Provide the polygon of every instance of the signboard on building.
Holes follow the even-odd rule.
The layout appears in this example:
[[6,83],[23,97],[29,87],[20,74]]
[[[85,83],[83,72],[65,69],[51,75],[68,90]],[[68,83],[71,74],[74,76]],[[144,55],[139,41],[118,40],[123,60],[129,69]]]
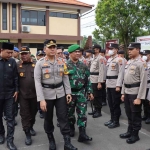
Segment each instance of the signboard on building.
[[150,50],[150,36],[140,36],[142,37],[138,37],[136,38],[136,42],[142,43],[141,44],[141,51],[146,50]]

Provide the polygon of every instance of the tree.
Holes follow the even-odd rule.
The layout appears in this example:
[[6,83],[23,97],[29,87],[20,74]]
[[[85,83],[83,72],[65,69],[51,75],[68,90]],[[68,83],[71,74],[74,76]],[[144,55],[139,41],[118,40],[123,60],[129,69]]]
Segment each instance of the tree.
[[81,40],[80,47],[83,48],[84,48],[85,45],[88,38],[86,37],[88,36],[83,36],[83,39]]
[[106,39],[110,39],[115,38],[119,39],[119,41],[125,45],[125,50],[131,40],[132,41],[135,41],[135,37],[140,36],[147,35],[148,33],[147,28],[146,30],[145,26],[149,26],[150,28],[150,24],[149,19],[150,19],[149,15],[146,15],[144,11],[143,6],[147,4],[144,4],[140,3],[136,0],[100,0],[98,3],[96,10],[96,23],[99,28],[98,32],[96,29],[93,33],[95,38],[97,33],[104,35],[105,40]]

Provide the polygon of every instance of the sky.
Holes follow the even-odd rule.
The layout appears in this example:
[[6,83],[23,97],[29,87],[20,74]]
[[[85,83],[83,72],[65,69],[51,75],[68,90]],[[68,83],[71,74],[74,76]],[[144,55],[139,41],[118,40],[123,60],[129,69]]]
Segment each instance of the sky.
[[[96,27],[95,22],[95,11],[94,11],[90,13],[89,14],[82,17],[81,18],[81,34],[82,36],[86,35],[87,36],[92,35],[92,33]],[[94,9],[95,8],[97,4],[98,2],[98,0],[78,0],[80,1],[88,4],[95,5],[95,7],[91,8]]]

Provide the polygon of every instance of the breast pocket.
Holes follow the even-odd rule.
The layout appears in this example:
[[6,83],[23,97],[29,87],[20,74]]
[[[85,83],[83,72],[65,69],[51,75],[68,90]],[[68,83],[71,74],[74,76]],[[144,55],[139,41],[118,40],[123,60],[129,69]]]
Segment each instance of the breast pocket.
[[133,74],[134,75],[136,71],[137,66],[136,68],[136,66],[131,66],[129,70],[129,74]]
[[111,71],[116,71],[117,70],[116,65],[116,63],[112,63],[111,66]]
[[42,72],[43,79],[47,79],[51,78],[52,73],[51,68],[44,68],[43,67]]
[[56,75],[60,76],[63,76],[64,72],[64,65],[58,65],[58,74]]
[[21,78],[25,78],[26,76],[25,70],[20,70],[19,73],[19,77]]

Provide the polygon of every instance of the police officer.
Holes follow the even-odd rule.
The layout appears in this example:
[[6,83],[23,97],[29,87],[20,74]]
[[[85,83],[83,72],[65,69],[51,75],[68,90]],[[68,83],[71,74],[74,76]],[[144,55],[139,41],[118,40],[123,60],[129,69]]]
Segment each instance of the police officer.
[[[70,132],[67,115],[67,102],[70,102],[71,98],[71,90],[68,75],[65,74],[66,70],[64,70],[64,63],[61,59],[57,59],[55,55],[56,55],[56,41],[52,39],[53,40],[46,40],[44,43],[46,56],[38,61],[35,68],[35,71],[34,75],[36,88],[37,97],[40,102],[41,109],[45,112],[44,119],[44,128],[49,140],[50,145],[49,150],[56,150],[56,146],[55,141],[53,134],[54,130],[53,119],[53,113],[54,105],[56,108],[56,112],[60,126],[61,133],[63,134],[65,143],[64,148],[64,150],[78,150],[71,144],[70,137]],[[66,92],[66,97],[65,95]]]
[[144,116],[142,118],[143,121],[144,119],[146,124],[150,124],[150,107],[149,102],[146,98],[147,98],[147,96],[150,86],[150,50],[144,50],[142,56],[143,54],[142,58],[145,62],[146,60],[148,72],[147,81],[147,88],[146,97],[145,100],[142,101],[144,109]]
[[15,103],[17,99],[18,91],[18,81],[17,66],[15,61],[12,57],[14,46],[13,44],[8,42],[9,43],[2,43],[2,47],[0,55],[0,74],[1,72],[0,79],[0,144],[3,144],[5,141],[5,131],[2,119],[3,109],[7,118],[7,145],[8,149],[13,150],[17,150],[17,149],[13,142],[14,137],[14,133],[15,127],[14,129],[15,117]]
[[121,98],[123,102],[124,100],[126,114],[128,118],[128,129],[126,133],[122,134],[120,134],[120,138],[129,138],[125,141],[129,144],[135,143],[135,142],[139,140],[139,134],[138,136],[139,131],[141,128],[141,121],[142,123],[141,116],[141,100],[144,99],[145,99],[147,84],[147,67],[146,62],[142,60],[139,54],[141,46],[141,44],[139,43],[130,43],[128,50],[130,60],[127,63],[125,69],[124,82],[122,88],[122,96]]
[[18,97],[20,105],[20,111],[22,126],[26,136],[25,143],[27,145],[31,145],[32,143],[32,141],[31,136],[35,136],[36,134],[36,133],[33,128],[33,126],[35,123],[35,118],[37,111],[37,100],[35,88],[34,78],[34,74],[35,62],[32,62],[30,55],[30,51],[29,47],[25,46],[24,45],[21,49],[20,53],[21,55],[21,61],[17,64],[18,68],[19,80],[19,97]]
[[95,44],[93,48],[95,53],[94,54],[93,61],[92,59],[90,70],[90,80],[92,84],[93,91],[94,97],[94,102],[93,102],[95,109],[93,113],[89,113],[89,115],[93,115],[93,118],[97,118],[102,116],[101,112],[102,104],[102,83],[106,82],[105,81],[105,68],[104,57],[100,55],[101,47],[100,45],[96,44]]
[[108,59],[107,64],[107,73],[106,82],[108,103],[109,105],[111,116],[111,120],[105,123],[104,125],[109,127],[107,128],[115,128],[120,126],[119,121],[119,120],[121,113],[120,105],[121,101],[121,88],[123,83],[123,79],[125,64],[123,58],[119,57],[118,57],[117,53],[119,48],[118,49],[118,44],[111,43],[109,48],[111,49],[108,52],[108,53],[111,57]]
[[20,50],[16,47],[14,47],[13,56],[14,60],[15,58],[16,63],[19,62],[19,54]]
[[86,57],[87,66],[90,71],[90,69],[91,63],[93,59],[92,57],[93,53],[92,50],[88,49],[90,50],[87,50],[85,51]]
[[75,115],[75,109],[78,117],[77,122],[77,124],[79,128],[79,135],[78,140],[79,142],[92,141],[92,138],[88,136],[87,136],[86,132],[87,116],[86,118],[87,105],[87,101],[85,97],[85,93],[87,92],[90,100],[93,100],[94,97],[93,97],[91,85],[89,78],[90,73],[87,67],[83,62],[79,61],[80,55],[80,46],[76,44],[75,45],[71,45],[68,50],[68,51],[70,54],[70,58],[67,62],[68,73],[71,87],[72,95],[72,102],[69,104],[68,109],[68,113],[70,128],[70,136],[73,137],[74,137],[75,131],[75,124],[76,120]]
[[125,54],[124,50],[119,50],[118,52],[118,56],[123,58],[123,59],[125,62],[126,65],[127,61],[125,58]]

